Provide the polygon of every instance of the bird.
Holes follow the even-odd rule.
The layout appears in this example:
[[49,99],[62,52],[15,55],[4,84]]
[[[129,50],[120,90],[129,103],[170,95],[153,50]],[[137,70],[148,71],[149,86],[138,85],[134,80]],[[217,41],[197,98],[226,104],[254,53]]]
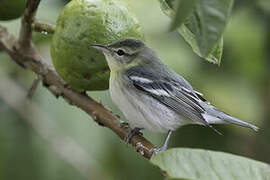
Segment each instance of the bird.
[[234,124],[249,128],[256,131],[260,128],[256,126],[229,115],[210,104],[199,91],[194,90],[190,83],[181,76],[166,66],[158,57],[156,53],[141,40],[132,37],[128,37],[109,44],[92,44],[90,46],[100,51],[104,54],[110,70],[109,90],[113,102],[116,104],[127,120],[133,127],[125,138],[127,144],[133,135],[145,129],[150,131],[163,133],[167,132],[166,138],[162,146],[153,150],[155,154],[163,151],[167,149],[169,140],[173,131],[184,125],[193,124],[203,125],[212,129],[219,134],[222,134],[210,124]]

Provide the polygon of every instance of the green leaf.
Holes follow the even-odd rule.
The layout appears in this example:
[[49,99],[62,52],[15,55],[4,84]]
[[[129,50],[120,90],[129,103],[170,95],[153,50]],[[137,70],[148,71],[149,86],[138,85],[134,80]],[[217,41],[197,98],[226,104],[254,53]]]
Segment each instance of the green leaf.
[[256,2],[261,9],[267,14],[270,15],[270,1],[268,0],[257,0]]
[[229,19],[229,16],[232,8],[233,0],[200,0],[196,5],[196,9],[190,18],[190,22],[191,22],[189,27],[192,33],[193,32],[194,33],[199,49],[203,57],[207,57],[212,51],[221,38],[223,33],[225,29],[225,27]]
[[[195,2],[195,8],[185,21],[185,22],[178,30],[178,31],[188,44],[192,47],[193,51],[201,57],[215,64],[219,64],[221,60],[223,43],[222,36],[227,23],[228,23],[230,13],[232,8],[233,0],[219,1],[221,0],[200,0]],[[172,18],[176,17],[173,8],[176,4],[176,0],[159,0],[163,11],[165,14]]]
[[176,6],[175,13],[174,19],[171,25],[171,30],[174,30],[182,25],[183,23],[188,17],[191,13],[195,6],[195,3],[198,1],[196,0],[180,0],[178,1],[177,1],[175,6],[175,8]]
[[220,65],[223,51],[223,36],[218,43],[214,48],[212,52],[206,57],[208,61],[213,61],[213,63],[217,63],[215,64]]
[[168,174],[168,178],[177,179],[207,180],[232,180],[270,180],[270,166],[267,164],[258,161],[235,155],[227,153],[196,149],[180,148],[170,149],[166,151],[162,152],[151,158],[151,162],[155,165],[159,167],[163,170]]
[[174,17],[173,5],[174,6],[176,6],[172,4],[176,1],[174,0],[159,0],[161,7],[162,11],[168,16],[172,18]]
[[190,45],[195,53],[199,56],[206,59],[208,61],[215,64],[219,65],[221,61],[223,50],[223,39],[222,36],[219,42],[218,42],[212,51],[209,55],[205,56],[202,55],[199,49],[199,47],[195,38],[195,36],[188,28],[184,23],[179,30],[178,28],[178,31],[189,45]]

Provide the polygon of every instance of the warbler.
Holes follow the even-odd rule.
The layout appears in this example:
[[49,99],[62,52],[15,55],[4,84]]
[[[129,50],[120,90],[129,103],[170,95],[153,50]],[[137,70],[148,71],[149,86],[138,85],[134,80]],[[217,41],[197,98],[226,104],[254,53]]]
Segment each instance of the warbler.
[[193,89],[191,85],[181,76],[166,66],[157,56],[155,52],[144,44],[141,40],[132,38],[126,38],[108,45],[96,44],[91,46],[103,52],[106,58],[110,71],[110,80],[109,89],[112,100],[119,108],[127,119],[134,127],[128,134],[125,140],[128,142],[133,135],[143,129],[159,132],[169,132],[162,147],[154,149],[155,153],[161,152],[167,149],[169,139],[173,131],[184,125],[193,124],[197,124],[209,127],[219,133],[211,124],[234,124],[250,128],[257,131],[258,127],[233,117],[219,110],[213,106],[205,99],[201,93]]

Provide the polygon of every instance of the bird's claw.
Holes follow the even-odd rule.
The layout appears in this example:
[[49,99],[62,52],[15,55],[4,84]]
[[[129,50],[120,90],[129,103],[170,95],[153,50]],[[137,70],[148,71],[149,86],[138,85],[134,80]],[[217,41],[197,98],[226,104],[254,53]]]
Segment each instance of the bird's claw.
[[128,144],[130,140],[133,136],[135,134],[143,135],[142,134],[142,132],[140,132],[141,128],[140,128],[134,127],[136,128],[131,129],[128,133],[126,137],[124,139],[125,144]]

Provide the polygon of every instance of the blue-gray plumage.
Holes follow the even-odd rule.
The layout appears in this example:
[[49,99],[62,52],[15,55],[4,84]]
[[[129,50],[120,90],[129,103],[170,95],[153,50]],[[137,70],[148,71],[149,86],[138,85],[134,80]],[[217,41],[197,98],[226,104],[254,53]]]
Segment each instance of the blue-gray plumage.
[[191,124],[198,124],[207,126],[220,133],[209,124],[230,123],[235,124],[250,128],[256,131],[257,127],[233,117],[217,109],[213,106],[204,98],[202,94],[194,90],[190,84],[182,77],[170,69],[160,61],[156,54],[141,41],[133,38],[127,38],[108,45],[91,45],[105,54],[111,72],[110,79],[110,90],[111,96],[114,102],[120,109],[130,123],[136,127],[127,137],[127,142],[132,135],[142,129],[147,129],[152,131],[165,132],[169,132],[164,145],[160,148],[155,150],[156,153],[166,149],[171,132],[184,125]]

